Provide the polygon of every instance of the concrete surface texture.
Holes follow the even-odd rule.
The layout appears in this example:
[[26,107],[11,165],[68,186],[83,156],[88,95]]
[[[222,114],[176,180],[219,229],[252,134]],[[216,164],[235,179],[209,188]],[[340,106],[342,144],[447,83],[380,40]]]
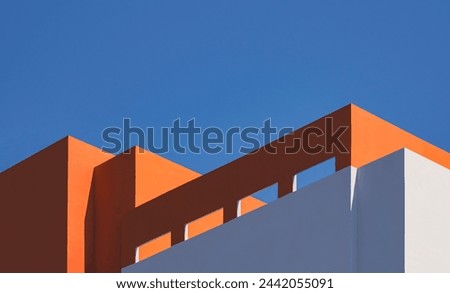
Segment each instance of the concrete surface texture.
[[450,227],[450,170],[407,149],[403,149],[359,168],[348,167],[257,210],[229,222],[208,232],[181,243],[148,259],[124,268],[122,272],[450,272],[450,239],[448,231]]

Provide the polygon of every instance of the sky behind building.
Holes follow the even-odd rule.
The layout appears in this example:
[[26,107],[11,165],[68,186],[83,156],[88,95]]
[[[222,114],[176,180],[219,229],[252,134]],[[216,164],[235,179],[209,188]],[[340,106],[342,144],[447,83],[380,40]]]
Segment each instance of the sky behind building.
[[[449,117],[450,79],[450,3],[446,1],[383,1],[369,2],[363,1],[237,1],[233,2],[213,1],[3,1],[0,5],[0,153],[0,172],[30,155],[69,134],[99,147],[103,146],[101,135],[103,129],[110,126],[121,126],[123,118],[130,117],[133,125],[141,127],[168,127],[178,117],[185,123],[193,117],[199,127],[217,126],[225,130],[234,126],[261,126],[265,119],[271,118],[274,126],[297,128],[349,103],[354,103],[414,134],[446,150],[450,149]],[[169,152],[163,156],[202,173],[212,170],[240,156],[237,152],[230,155],[180,154]]]

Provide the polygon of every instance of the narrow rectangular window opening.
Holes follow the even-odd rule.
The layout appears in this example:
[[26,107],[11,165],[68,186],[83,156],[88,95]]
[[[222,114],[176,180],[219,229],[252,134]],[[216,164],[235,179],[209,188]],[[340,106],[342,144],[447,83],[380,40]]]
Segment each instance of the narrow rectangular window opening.
[[293,190],[295,191],[307,186],[318,181],[335,173],[335,158],[333,157],[316,165],[311,167],[298,173],[294,177],[294,183]]

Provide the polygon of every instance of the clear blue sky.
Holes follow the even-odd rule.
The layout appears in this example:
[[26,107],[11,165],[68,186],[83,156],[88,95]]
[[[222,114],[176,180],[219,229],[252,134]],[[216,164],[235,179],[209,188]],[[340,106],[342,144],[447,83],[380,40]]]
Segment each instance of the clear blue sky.
[[[121,126],[122,117],[130,117],[134,126],[170,126],[172,120],[196,118],[197,125],[204,127],[213,125],[226,129],[233,126],[260,126],[265,118],[272,118],[274,125],[298,127],[352,102],[444,149],[450,150],[449,112],[450,82],[450,1],[152,1],[0,1],[0,172],[68,134],[100,147],[102,130],[109,126]],[[163,156],[203,173],[236,159],[240,154],[202,155],[169,153]]]

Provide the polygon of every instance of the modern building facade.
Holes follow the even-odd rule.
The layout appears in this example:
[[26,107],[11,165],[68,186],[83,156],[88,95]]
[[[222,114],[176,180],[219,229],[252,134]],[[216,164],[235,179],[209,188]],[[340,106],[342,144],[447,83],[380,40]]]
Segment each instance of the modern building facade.
[[[0,227],[4,237],[0,245],[0,272],[353,272],[450,272],[450,208],[450,154],[353,105],[348,105],[305,126],[278,140],[215,170],[203,175],[136,147],[116,157],[71,137],[67,137],[0,174]],[[335,160],[335,173],[317,182],[297,190],[296,175],[329,159]],[[251,195],[277,183],[279,200],[266,205]]]

